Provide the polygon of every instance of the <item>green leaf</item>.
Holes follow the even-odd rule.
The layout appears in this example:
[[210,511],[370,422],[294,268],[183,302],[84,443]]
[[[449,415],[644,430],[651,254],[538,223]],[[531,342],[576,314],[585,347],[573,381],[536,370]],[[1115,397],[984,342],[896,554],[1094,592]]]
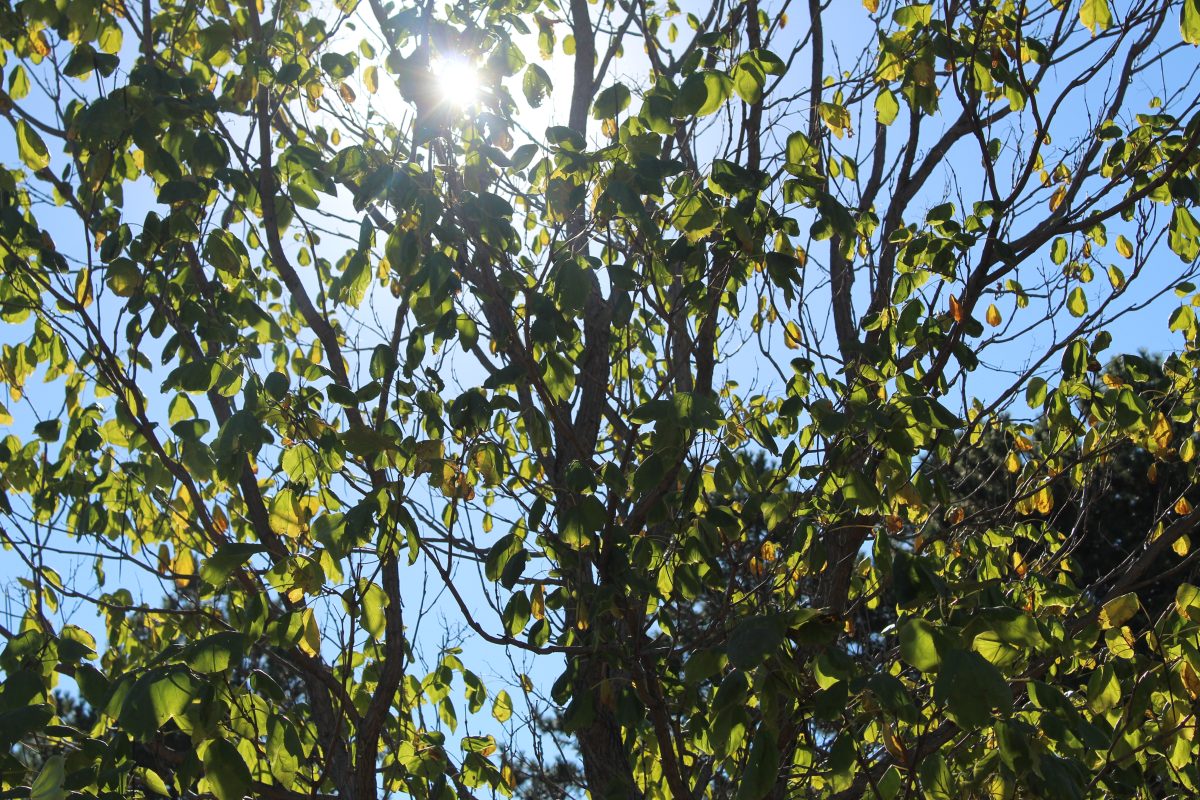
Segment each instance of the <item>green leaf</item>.
[[1026,388],[1026,397],[1027,405],[1032,409],[1040,408],[1044,405],[1047,395],[1047,383],[1044,378],[1036,377],[1031,379]]
[[941,662],[941,656],[939,652],[939,635],[936,629],[923,619],[912,619],[900,629],[900,655],[908,663],[922,672],[927,672],[937,669]]
[[690,116],[703,117],[716,112],[733,94],[733,80],[727,74],[713,70],[703,70],[690,74],[681,87],[674,108],[674,114],[677,118]]
[[47,704],[21,706],[16,708],[0,711],[0,745],[7,750],[30,734],[42,730],[54,715],[54,708]]
[[386,626],[386,608],[388,604],[387,595],[379,585],[370,582],[362,592],[360,599],[362,610],[361,616],[363,627],[376,641],[382,641]]
[[354,66],[350,58],[340,54],[331,52],[327,52],[321,58],[320,62],[323,70],[332,78],[336,80],[343,80],[349,77],[353,74]]
[[885,87],[880,89],[876,96],[875,107],[878,121],[885,125],[891,125],[897,117],[899,110],[899,104],[893,92],[889,89]]
[[750,54],[745,54],[738,62],[734,69],[732,76],[735,90],[740,98],[745,102],[751,104],[758,103],[762,99],[766,81],[766,73],[758,59]]
[[1096,714],[1101,714],[1116,706],[1120,701],[1122,693],[1120,683],[1112,663],[1107,663],[1094,670],[1089,678],[1086,692],[1088,708]]
[[906,29],[911,29],[919,25],[929,25],[932,19],[933,7],[928,3],[916,3],[902,6],[893,13],[893,19],[897,24]]
[[184,712],[199,689],[199,684],[188,669],[181,666],[155,668],[142,675],[124,692],[115,692],[107,712],[118,719],[118,723],[140,739],[149,739],[169,720]]
[[157,795],[164,797],[171,797],[171,791],[166,783],[158,773],[148,768],[140,767],[134,771],[138,778],[145,786],[148,790]]
[[1175,604],[1177,612],[1182,616],[1194,622],[1200,622],[1200,588],[1187,583],[1183,583],[1176,589]]
[[621,83],[616,83],[601,91],[597,96],[592,109],[592,117],[597,120],[615,118],[629,106],[631,98],[630,90]]
[[223,585],[233,572],[240,567],[254,555],[266,551],[265,545],[253,543],[231,542],[222,545],[203,564],[200,571],[201,578],[210,585],[216,587]]
[[930,800],[955,800],[958,794],[954,787],[954,783],[945,758],[941,753],[934,752],[921,760],[918,771],[926,797]]
[[17,64],[9,76],[9,95],[14,100],[20,100],[28,96],[30,89],[30,83],[28,74],[21,64]]
[[45,761],[30,788],[29,800],[66,800],[67,793],[63,786],[65,778],[65,758],[61,755],[53,755]]
[[552,91],[552,82],[547,72],[540,66],[536,64],[531,64],[526,68],[522,81],[522,90],[530,106],[534,108],[539,107]]
[[938,676],[934,686],[934,697],[939,703],[943,703],[958,725],[968,729],[982,727],[990,720],[993,708],[1006,713],[1012,706],[1011,692],[1003,676],[996,667],[977,653],[952,648],[943,654]]
[[756,667],[778,649],[783,641],[787,621],[776,614],[759,616],[749,617],[740,622],[731,635],[727,645],[727,654],[732,664],[739,668],[748,670]]
[[289,720],[279,717],[272,717],[268,725],[266,752],[271,775],[286,788],[293,788],[299,771],[300,764],[304,756],[304,750],[295,727]]
[[225,672],[235,665],[241,662],[245,648],[245,638],[242,633],[227,631],[214,634],[187,646],[183,654],[185,662],[194,671],[205,674]]
[[212,792],[218,800],[241,800],[250,793],[251,783],[251,773],[241,754],[235,746],[222,738],[212,741],[205,753],[203,760],[205,776]]
[[760,727],[755,735],[745,769],[736,796],[736,800],[759,800],[769,794],[775,785],[779,775],[780,754],[777,739],[772,731],[764,727]]
[[44,142],[36,130],[22,119],[17,121],[17,142],[19,155],[23,163],[35,172],[47,167],[50,162],[50,155]]
[[274,399],[278,401],[282,400],[287,394],[289,387],[289,380],[287,375],[277,371],[267,375],[263,382],[264,390]]
[[1182,206],[1175,206],[1169,227],[1168,244],[1170,249],[1179,256],[1181,260],[1189,263],[1196,260],[1200,253],[1200,226],[1188,210]]

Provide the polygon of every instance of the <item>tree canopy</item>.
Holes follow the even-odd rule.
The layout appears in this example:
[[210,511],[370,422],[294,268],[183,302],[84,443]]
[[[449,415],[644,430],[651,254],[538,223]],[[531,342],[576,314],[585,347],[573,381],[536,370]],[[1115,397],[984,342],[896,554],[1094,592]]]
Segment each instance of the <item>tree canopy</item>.
[[1199,0],[804,0],[496,0],[442,3],[383,0],[3,0],[0,4],[0,160],[0,377],[7,389],[0,457],[0,538],[9,590],[0,665],[0,792],[36,800],[154,796],[267,800],[540,796],[853,800],[1194,797],[1200,790],[1200,589],[1193,585],[1200,510],[1192,506],[1200,435],[1197,260],[1200,254]]

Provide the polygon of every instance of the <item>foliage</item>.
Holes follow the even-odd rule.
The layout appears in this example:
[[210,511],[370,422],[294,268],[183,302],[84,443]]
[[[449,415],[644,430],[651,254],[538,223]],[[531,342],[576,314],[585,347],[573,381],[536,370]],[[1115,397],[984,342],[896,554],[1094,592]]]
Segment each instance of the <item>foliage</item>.
[[[1189,81],[1200,36],[1196,0],[787,4],[717,0],[703,9],[633,0],[399,4],[294,0],[23,0],[0,4],[6,168],[0,172],[0,368],[12,409],[0,454],[5,561],[20,573],[19,617],[4,629],[0,780],[7,797],[474,797],[581,778],[592,798],[1158,798],[1198,793],[1195,709],[1200,690],[1200,588],[1178,581],[1172,601],[1137,594],[1192,567],[1197,416],[1200,99]],[[1094,491],[1123,452],[1172,477],[1123,541],[1115,575],[1079,570],[1072,521],[1103,511]],[[1159,332],[1171,349],[1153,376],[1128,356],[1102,369],[1122,331]],[[577,757],[535,775],[530,720],[549,712]],[[961,490],[980,446],[1004,457],[983,514]],[[478,69],[480,93],[438,86],[455,59]],[[498,654],[528,661],[504,680]]]

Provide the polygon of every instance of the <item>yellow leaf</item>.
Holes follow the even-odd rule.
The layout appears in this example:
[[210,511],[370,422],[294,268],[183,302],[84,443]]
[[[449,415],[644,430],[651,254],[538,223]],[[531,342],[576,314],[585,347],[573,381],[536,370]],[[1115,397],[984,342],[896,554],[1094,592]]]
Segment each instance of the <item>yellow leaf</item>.
[[955,323],[961,323],[965,317],[965,312],[956,296],[952,294],[949,297],[949,302],[950,314]]
[[909,755],[902,741],[898,738],[886,719],[881,719],[881,731],[883,743],[889,754],[901,764],[907,764],[910,760]]
[[772,562],[776,560],[778,548],[775,543],[768,540],[763,542],[760,548],[760,554],[764,562]]
[[30,38],[33,49],[37,56],[44,57],[50,53],[50,45],[44,31],[39,31],[35,34],[31,34]]
[[1020,458],[1014,453],[1010,452],[1007,457],[1005,464],[1006,464],[1006,468],[1009,473],[1015,473],[1019,471],[1021,467]]
[[876,13],[878,9],[878,0],[863,0],[864,7],[868,12],[872,13]]
[[1012,555],[1012,564],[1019,577],[1024,577],[1027,573],[1027,567],[1023,558],[1023,557],[1019,551],[1014,551]]
[[1185,661],[1181,661],[1180,674],[1183,683],[1187,691],[1193,699],[1200,697],[1200,679],[1189,663]]
[[320,644],[320,632],[315,619],[312,609],[304,609],[302,620],[303,634],[298,644],[301,650],[311,656],[315,657],[319,654]]
[[538,584],[535,588],[530,599],[531,610],[531,614],[535,620],[542,620],[545,616],[545,611],[544,590],[542,585]]
[[1033,501],[1034,507],[1039,514],[1047,515],[1053,510],[1054,504],[1054,498],[1049,486],[1044,486],[1033,496]]
[[1154,443],[1159,451],[1169,449],[1172,439],[1172,429],[1169,420],[1161,412],[1156,415],[1154,426],[1151,433]]
[[986,313],[986,322],[993,327],[999,326],[1002,321],[1002,317],[998,309],[994,304],[990,304]]
[[365,87],[369,93],[374,94],[378,91],[378,68],[373,65],[364,70],[364,83]]
[[798,325],[794,322],[789,322],[785,325],[784,336],[785,346],[790,349],[796,349],[800,348],[803,340],[802,334]]
[[1180,537],[1172,543],[1172,549],[1175,554],[1181,557],[1186,557],[1189,553],[1191,548],[1190,539],[1187,535]]
[[1176,502],[1174,506],[1175,513],[1181,516],[1185,516],[1191,513],[1193,509],[1189,501],[1184,497],[1180,497]]
[[1060,206],[1066,197],[1066,187],[1059,187],[1052,196],[1049,202],[1050,211],[1056,211]]

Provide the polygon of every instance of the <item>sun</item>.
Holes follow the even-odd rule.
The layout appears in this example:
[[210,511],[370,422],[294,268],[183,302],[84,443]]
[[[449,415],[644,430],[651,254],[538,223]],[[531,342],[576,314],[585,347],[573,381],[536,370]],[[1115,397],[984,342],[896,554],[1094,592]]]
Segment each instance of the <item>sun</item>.
[[438,88],[441,102],[460,108],[466,108],[478,100],[481,93],[481,82],[479,73],[475,65],[459,57],[452,57],[439,60],[431,66]]

